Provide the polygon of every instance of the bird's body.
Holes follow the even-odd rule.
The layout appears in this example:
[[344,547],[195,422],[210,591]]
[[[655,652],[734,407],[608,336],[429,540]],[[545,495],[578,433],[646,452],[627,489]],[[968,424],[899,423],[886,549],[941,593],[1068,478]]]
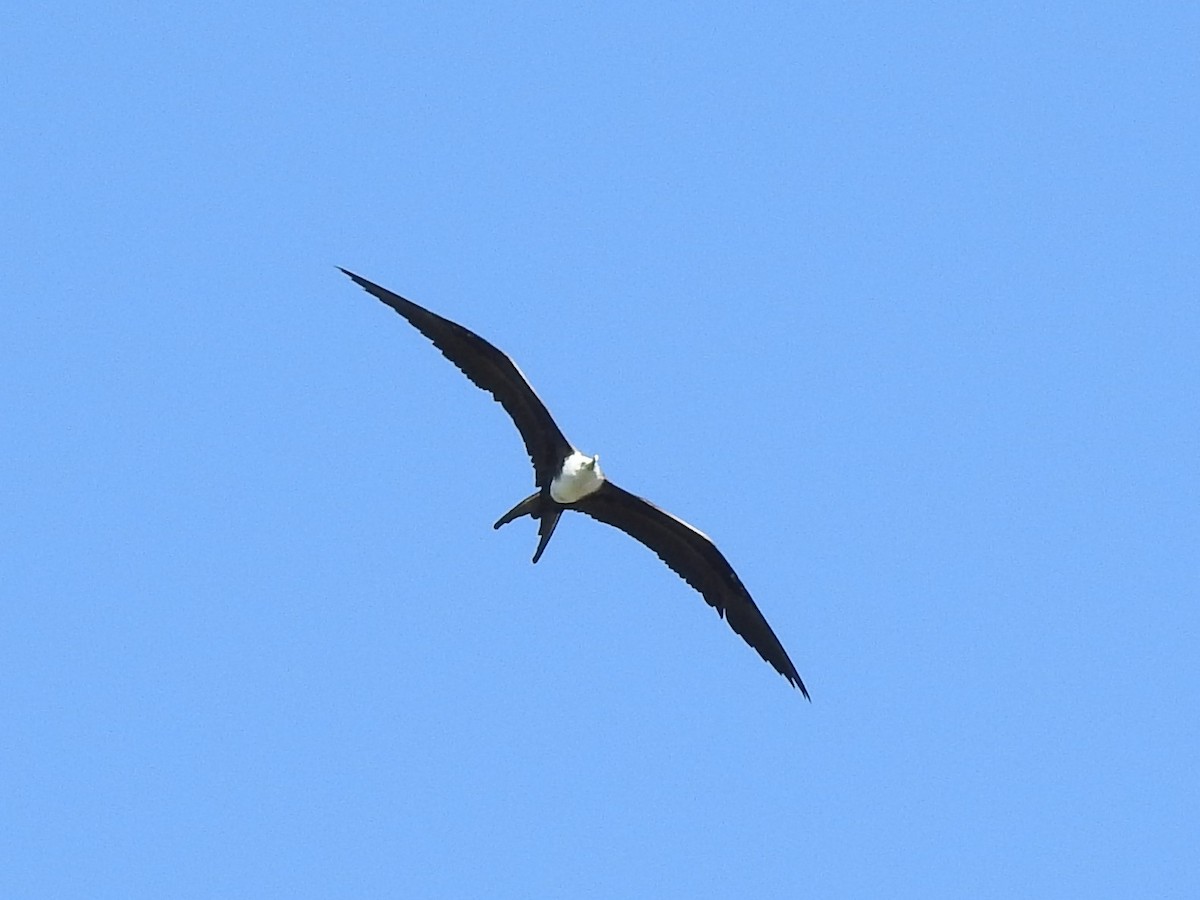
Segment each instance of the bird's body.
[[528,514],[538,522],[539,542],[532,561],[539,561],[564,510],[572,509],[619,528],[650,548],[705,599],[753,649],[807,698],[809,694],[788,655],[727,560],[703,532],[608,481],[599,466],[599,457],[583,454],[567,440],[514,361],[475,333],[351,272],[341,269],[353,281],[400,314],[424,335],[476,385],[492,394],[511,416],[522,437],[534,467],[536,491],[517,504],[494,524],[495,529]]
[[598,465],[598,456],[589,457],[576,450],[564,460],[561,469],[551,482],[549,490],[550,496],[555,502],[566,505],[577,502],[600,488],[606,479]]

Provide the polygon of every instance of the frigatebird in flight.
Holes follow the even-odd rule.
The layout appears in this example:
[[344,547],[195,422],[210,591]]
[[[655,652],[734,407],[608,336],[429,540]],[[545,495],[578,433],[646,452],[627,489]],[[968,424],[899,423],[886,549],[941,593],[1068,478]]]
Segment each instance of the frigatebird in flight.
[[600,470],[598,455],[586,456],[569,442],[516,364],[503,352],[473,332],[343,268],[341,272],[398,313],[427,338],[478,387],[490,393],[512,417],[534,466],[536,490],[496,521],[494,529],[527,515],[538,521],[539,542],[532,561],[539,561],[564,510],[572,509],[620,529],[651,549],[710,604],[757,653],[807,698],[809,694],[788,655],[730,564],[709,537],[689,524],[610,482]]

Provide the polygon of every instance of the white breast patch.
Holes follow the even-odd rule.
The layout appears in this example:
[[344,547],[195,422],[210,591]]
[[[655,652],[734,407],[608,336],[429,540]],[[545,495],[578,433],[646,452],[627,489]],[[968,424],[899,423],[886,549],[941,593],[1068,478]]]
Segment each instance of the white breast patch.
[[555,502],[567,504],[575,502],[599,489],[605,479],[598,462],[593,466],[585,465],[592,462],[592,458],[575,450],[565,461],[562,470],[551,483],[550,494]]

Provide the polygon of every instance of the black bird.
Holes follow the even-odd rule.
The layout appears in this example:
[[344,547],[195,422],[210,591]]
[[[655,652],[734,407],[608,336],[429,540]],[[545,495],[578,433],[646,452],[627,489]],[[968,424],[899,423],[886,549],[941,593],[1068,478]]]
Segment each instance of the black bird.
[[426,337],[478,387],[491,393],[510,415],[522,437],[534,467],[536,491],[513,507],[494,524],[496,529],[527,514],[538,521],[539,542],[532,561],[538,562],[564,510],[574,509],[622,530],[651,549],[724,617],[734,631],[808,699],[809,694],[788,655],[730,564],[706,535],[685,522],[607,480],[598,465],[599,457],[582,454],[567,440],[517,365],[502,351],[469,330],[343,268],[339,269],[357,284],[397,312]]

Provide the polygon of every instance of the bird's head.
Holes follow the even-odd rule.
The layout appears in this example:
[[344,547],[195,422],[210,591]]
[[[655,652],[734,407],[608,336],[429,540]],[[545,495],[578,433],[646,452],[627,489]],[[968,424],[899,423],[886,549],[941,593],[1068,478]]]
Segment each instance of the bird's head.
[[597,478],[603,480],[605,477],[599,465],[599,456],[597,453],[584,461],[581,468],[591,473]]

